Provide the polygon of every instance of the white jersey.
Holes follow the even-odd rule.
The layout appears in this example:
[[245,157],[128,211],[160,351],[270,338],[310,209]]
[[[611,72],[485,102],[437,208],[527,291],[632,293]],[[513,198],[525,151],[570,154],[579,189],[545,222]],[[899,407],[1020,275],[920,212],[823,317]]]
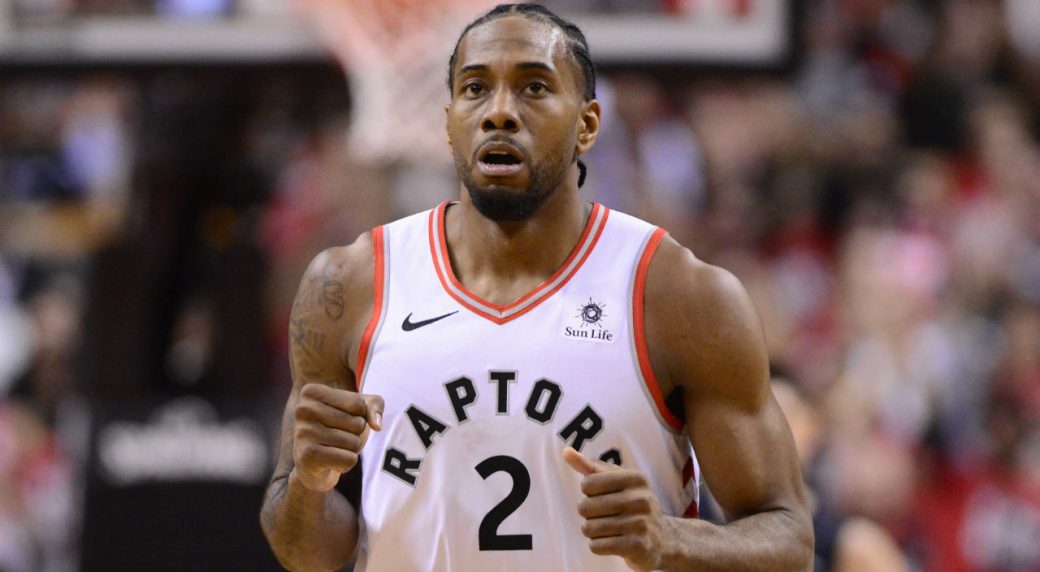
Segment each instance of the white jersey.
[[471,292],[455,278],[446,252],[443,205],[378,228],[373,233],[376,264],[374,309],[359,350],[359,390],[385,398],[382,432],[372,432],[362,454],[361,532],[357,569],[379,571],[629,570],[621,558],[592,555],[581,532],[579,475],[561,459],[567,444],[590,456],[641,470],[648,475],[665,514],[696,516],[697,467],[681,420],[668,410],[651,371],[643,331],[643,296],[647,268],[664,231],[639,220],[596,204],[577,246],[557,272],[537,288],[506,307],[493,304]]

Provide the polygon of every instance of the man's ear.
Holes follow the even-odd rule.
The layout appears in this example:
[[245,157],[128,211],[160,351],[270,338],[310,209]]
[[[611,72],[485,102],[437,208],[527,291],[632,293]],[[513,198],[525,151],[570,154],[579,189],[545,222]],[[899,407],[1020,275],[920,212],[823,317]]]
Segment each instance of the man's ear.
[[449,148],[453,148],[453,145],[450,133],[448,122],[448,117],[450,105],[445,105],[444,109],[445,113],[445,122],[444,126],[446,138]]
[[584,154],[593,147],[598,136],[600,125],[601,109],[598,100],[590,100],[583,103],[582,112],[579,118],[576,151],[578,155]]

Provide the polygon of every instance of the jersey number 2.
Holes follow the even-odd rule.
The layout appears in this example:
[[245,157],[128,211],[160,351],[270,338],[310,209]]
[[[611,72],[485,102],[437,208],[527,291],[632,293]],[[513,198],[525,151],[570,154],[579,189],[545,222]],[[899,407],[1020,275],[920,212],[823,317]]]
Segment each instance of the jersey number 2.
[[510,456],[499,455],[484,460],[474,468],[485,481],[496,472],[506,472],[513,480],[512,488],[507,496],[487,513],[479,527],[479,547],[481,551],[532,550],[532,535],[526,534],[502,535],[498,533],[498,528],[526,499],[530,491],[531,481],[528,469],[518,460]]

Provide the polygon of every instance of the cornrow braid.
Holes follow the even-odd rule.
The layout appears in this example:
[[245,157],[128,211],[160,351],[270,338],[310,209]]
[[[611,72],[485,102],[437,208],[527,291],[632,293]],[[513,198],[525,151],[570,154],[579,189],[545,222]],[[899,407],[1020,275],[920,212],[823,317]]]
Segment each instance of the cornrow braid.
[[[566,46],[571,57],[580,74],[584,84],[583,94],[586,102],[596,98],[596,72],[589,53],[587,41],[582,31],[574,24],[562,18],[541,4],[531,3],[513,3],[511,4],[500,4],[488,12],[468,24],[458,38],[449,61],[447,84],[449,93],[453,93],[454,70],[461,41],[473,28],[506,16],[519,15],[537,21],[549,23],[563,31],[566,39]],[[587,167],[583,161],[578,160],[579,176],[578,184],[580,188],[586,179]]]

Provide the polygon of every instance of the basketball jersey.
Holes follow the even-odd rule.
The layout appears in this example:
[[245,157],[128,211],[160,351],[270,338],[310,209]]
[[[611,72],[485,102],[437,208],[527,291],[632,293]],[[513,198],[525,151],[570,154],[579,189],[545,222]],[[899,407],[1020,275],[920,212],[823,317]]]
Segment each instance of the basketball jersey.
[[647,268],[664,231],[639,220],[595,204],[578,244],[554,276],[510,305],[494,305],[471,292],[455,278],[448,258],[444,227],[445,205],[374,229],[375,303],[358,355],[359,391],[384,397],[383,430],[371,433],[362,453],[362,486],[357,570],[380,571],[629,570],[622,558],[591,554],[578,511],[581,476],[562,460],[561,453],[568,444],[588,456],[644,472],[666,515],[696,516],[697,466],[681,420],[667,409],[650,367],[643,330],[643,297]]

